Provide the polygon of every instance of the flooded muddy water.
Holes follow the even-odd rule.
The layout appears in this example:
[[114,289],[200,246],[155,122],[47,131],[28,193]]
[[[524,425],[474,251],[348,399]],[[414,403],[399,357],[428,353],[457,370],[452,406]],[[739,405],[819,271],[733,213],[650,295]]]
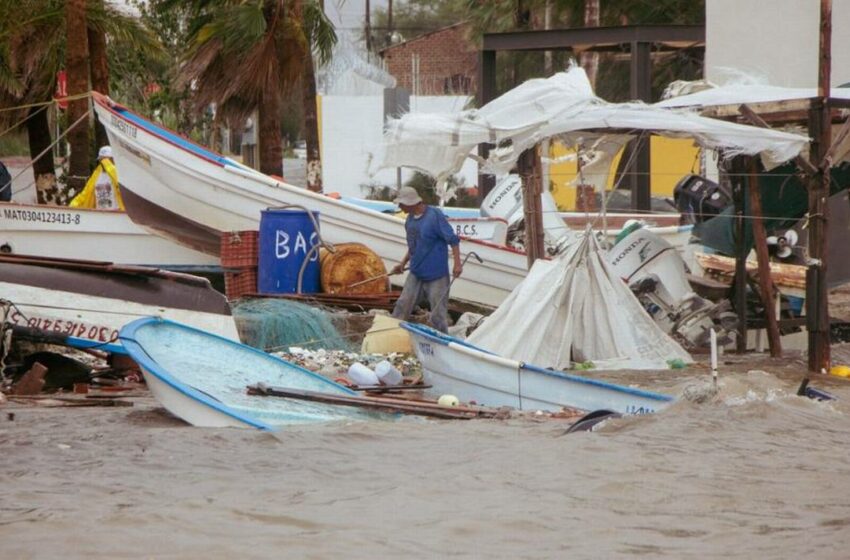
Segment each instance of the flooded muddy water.
[[[611,420],[595,432],[563,435],[566,425],[557,422],[412,420],[301,426],[270,434],[246,430],[190,428],[163,411],[152,398],[137,399],[134,408],[48,409],[8,404],[0,409],[0,558],[617,558],[850,558],[850,381],[819,377],[813,384],[842,398],[836,402],[818,402],[794,396],[803,362],[768,363],[771,375],[740,364],[723,368],[720,395],[702,402],[682,400],[658,415]],[[600,375],[676,395],[691,394],[709,378],[705,367],[681,371]]]

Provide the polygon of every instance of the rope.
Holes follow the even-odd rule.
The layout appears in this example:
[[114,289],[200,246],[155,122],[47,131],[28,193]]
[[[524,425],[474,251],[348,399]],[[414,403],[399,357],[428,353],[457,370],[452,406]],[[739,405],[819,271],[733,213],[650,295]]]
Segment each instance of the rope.
[[[89,116],[91,109],[88,109],[82,116],[73,123],[61,134],[44,150],[31,160],[34,162],[38,160],[49,151],[72,130],[85,119]],[[7,188],[10,188],[13,182],[27,171],[33,167],[33,163],[31,163],[12,178],[12,180],[4,185],[0,186],[0,193]]]
[[45,105],[36,111],[31,113],[26,117],[0,133],[0,137],[15,129],[26,122],[33,117],[42,111],[44,111],[49,106]]
[[13,111],[35,107],[47,106],[56,103],[65,101],[69,102],[91,97],[91,92],[85,92],[85,93],[59,98],[55,98],[49,101],[33,103],[12,107],[0,109],[0,112],[6,112]]

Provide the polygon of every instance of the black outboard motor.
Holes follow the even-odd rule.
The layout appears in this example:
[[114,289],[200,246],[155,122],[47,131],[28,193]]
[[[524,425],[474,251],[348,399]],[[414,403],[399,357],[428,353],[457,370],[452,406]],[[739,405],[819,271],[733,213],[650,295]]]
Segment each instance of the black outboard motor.
[[677,210],[682,214],[683,223],[688,224],[701,223],[719,214],[732,203],[731,193],[716,183],[698,175],[691,174],[682,178],[674,189],[674,198]]

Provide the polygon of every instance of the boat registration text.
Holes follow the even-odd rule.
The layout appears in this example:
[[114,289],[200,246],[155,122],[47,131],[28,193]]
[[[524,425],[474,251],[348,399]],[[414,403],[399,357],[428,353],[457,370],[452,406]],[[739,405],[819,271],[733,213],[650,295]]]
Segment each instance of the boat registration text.
[[93,324],[82,321],[36,316],[29,313],[25,316],[17,310],[13,310],[9,317],[11,323],[18,325],[45,331],[53,332],[79,338],[83,338],[101,342],[111,342],[118,339],[118,330],[111,327]]
[[81,222],[81,214],[77,212],[46,210],[32,210],[3,208],[3,219],[30,222],[65,224],[70,224],[79,225]]

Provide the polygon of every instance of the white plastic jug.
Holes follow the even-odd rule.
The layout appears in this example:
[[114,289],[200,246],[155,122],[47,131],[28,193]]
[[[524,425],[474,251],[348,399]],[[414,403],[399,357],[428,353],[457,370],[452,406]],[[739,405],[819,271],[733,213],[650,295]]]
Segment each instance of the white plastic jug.
[[375,372],[366,366],[356,362],[351,364],[348,371],[349,378],[358,386],[367,386],[378,385],[380,384],[379,379]]
[[402,375],[388,360],[384,360],[375,365],[375,372],[380,381],[383,385],[394,386],[402,384],[403,379]]

